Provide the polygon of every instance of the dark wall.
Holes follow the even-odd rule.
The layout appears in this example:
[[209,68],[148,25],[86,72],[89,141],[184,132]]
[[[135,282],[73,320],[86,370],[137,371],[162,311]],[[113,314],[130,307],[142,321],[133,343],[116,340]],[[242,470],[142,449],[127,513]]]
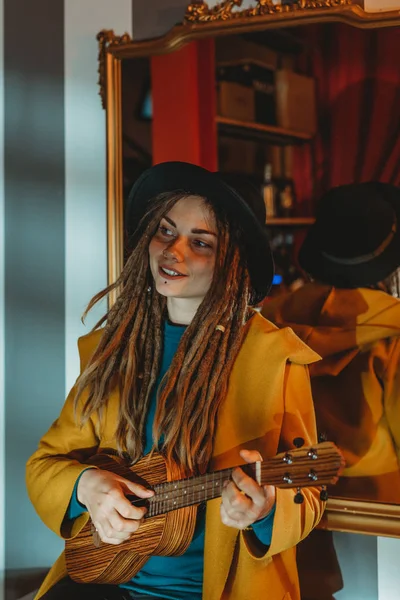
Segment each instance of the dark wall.
[[[65,269],[64,114],[64,3],[59,0],[4,0],[5,138],[5,336],[6,362],[5,366],[6,426],[6,566],[13,569],[36,565],[35,561],[43,562],[46,551],[46,535],[27,497],[25,489],[25,462],[36,447],[39,439],[59,411],[60,401],[65,395],[64,273]],[[54,543],[49,543],[49,551],[54,548]],[[55,537],[48,531],[48,540]]]

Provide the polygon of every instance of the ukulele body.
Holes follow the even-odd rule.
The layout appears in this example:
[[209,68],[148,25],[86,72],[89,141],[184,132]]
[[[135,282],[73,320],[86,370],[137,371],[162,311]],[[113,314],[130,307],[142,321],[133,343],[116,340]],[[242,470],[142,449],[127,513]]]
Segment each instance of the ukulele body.
[[[151,555],[170,556],[183,554],[189,546],[194,534],[197,514],[197,505],[192,505],[144,519],[138,530],[127,540],[117,545],[96,542],[97,535],[90,520],[75,538],[66,540],[65,551],[67,571],[71,579],[79,583],[98,583],[117,584],[129,582],[142,567]],[[181,474],[176,466],[168,467],[163,457],[155,452],[150,458],[148,454],[131,468],[118,456],[99,454],[93,457],[88,463],[105,470],[111,471],[131,481],[150,487],[168,481],[179,479]]]

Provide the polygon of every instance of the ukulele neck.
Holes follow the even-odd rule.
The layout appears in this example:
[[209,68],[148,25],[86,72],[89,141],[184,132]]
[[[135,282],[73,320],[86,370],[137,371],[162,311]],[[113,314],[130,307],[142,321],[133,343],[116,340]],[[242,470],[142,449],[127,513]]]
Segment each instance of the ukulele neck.
[[[148,500],[148,512],[145,517],[151,517],[185,507],[198,504],[221,496],[223,487],[225,483],[231,480],[233,468],[228,468],[221,470],[204,474],[199,476],[158,484],[154,486],[154,496]],[[258,480],[257,471],[261,471],[259,467],[261,463],[254,463],[240,466],[253,479]]]

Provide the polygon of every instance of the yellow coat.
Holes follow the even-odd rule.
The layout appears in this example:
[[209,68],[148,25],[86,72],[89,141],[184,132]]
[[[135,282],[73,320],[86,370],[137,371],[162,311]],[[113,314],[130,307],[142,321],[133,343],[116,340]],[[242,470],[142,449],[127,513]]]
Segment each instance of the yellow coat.
[[[255,313],[231,374],[227,397],[219,413],[211,470],[240,464],[239,449],[244,448],[258,450],[264,458],[275,455],[280,450],[293,447],[292,442],[295,437],[303,437],[306,444],[316,442],[315,422],[307,364],[319,359],[318,355],[308,348],[290,329],[280,330]],[[220,498],[207,503],[205,542],[203,598],[207,600],[259,600],[265,596],[270,600],[300,600],[295,555],[295,545],[316,526],[322,516],[323,504],[319,498],[319,488],[309,488],[304,491],[304,502],[300,505],[293,502],[295,490],[277,490],[276,508],[271,545],[267,553],[263,552],[251,532],[241,532],[223,525],[220,518]],[[76,479],[85,467],[85,460],[98,449],[115,448],[114,437],[118,404],[117,391],[111,395],[101,423],[96,416],[81,429],[76,426],[72,409],[74,388],[67,399],[59,418],[41,440],[38,449],[27,463],[27,487],[32,503],[45,524],[64,539],[76,535],[89,518],[86,513],[71,523],[64,519]],[[37,599],[66,575],[65,559],[63,553],[50,571],[38,594]],[[80,338],[79,343],[82,370],[99,342],[100,331]]]
[[281,327],[290,327],[307,344],[321,356],[322,360],[310,366],[310,374],[318,428],[340,447],[347,465],[334,491],[335,495],[396,503],[400,502],[400,376],[400,300],[378,290],[364,288],[352,289],[340,289],[314,282],[307,284],[294,292],[266,302],[262,311],[263,315]]

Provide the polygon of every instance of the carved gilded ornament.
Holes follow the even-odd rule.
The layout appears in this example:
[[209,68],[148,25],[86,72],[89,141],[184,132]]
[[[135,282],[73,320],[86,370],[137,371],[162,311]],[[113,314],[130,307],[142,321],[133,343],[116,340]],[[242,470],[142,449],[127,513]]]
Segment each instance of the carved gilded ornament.
[[258,0],[255,6],[248,9],[236,10],[242,6],[242,0],[225,0],[210,9],[206,2],[194,2],[189,5],[185,16],[185,20],[191,22],[225,21],[231,19],[249,17],[264,16],[268,15],[294,12],[304,10],[342,7],[354,5],[358,2],[354,0],[296,0],[291,4],[275,4],[270,0]]
[[96,37],[99,45],[98,62],[98,72],[99,76],[98,80],[99,90],[99,94],[101,98],[102,106],[105,110],[106,106],[106,56],[108,48],[124,44],[128,44],[132,42],[132,39],[130,35],[126,33],[120,36],[115,35],[113,30],[101,30]]

